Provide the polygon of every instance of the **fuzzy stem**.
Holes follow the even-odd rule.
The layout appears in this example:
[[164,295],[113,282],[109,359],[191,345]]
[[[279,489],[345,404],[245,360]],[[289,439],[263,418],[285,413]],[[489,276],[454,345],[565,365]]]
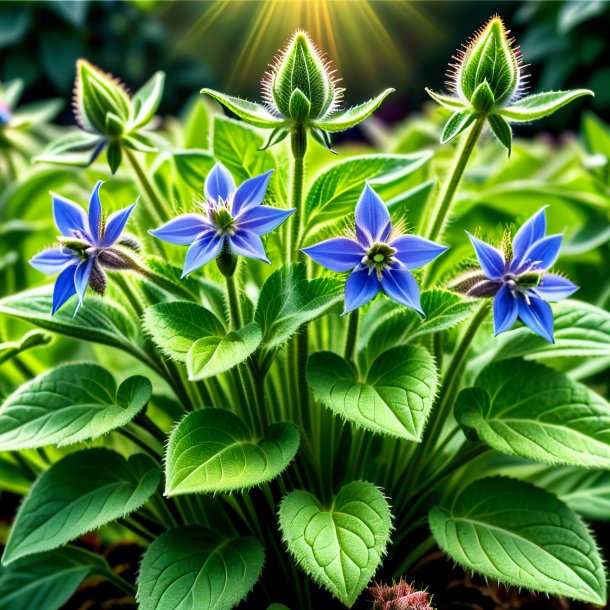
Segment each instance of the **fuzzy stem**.
[[477,119],[470,129],[457,156],[448,181],[445,186],[442,197],[434,215],[434,221],[427,237],[433,241],[442,238],[452,202],[463,175],[468,162],[474,150],[476,144],[481,134],[486,119],[482,117]]
[[301,228],[304,220],[303,199],[304,173],[304,158],[306,149],[307,135],[303,127],[298,125],[293,128],[291,139],[293,156],[292,179],[292,187],[291,206],[297,210],[292,216],[290,225],[291,231],[289,242],[288,261],[299,260],[299,253],[298,248]]
[[229,308],[231,328],[234,330],[239,330],[242,326],[242,319],[240,305],[235,282],[234,275],[226,277],[227,297],[227,303]]
[[353,361],[355,353],[359,324],[359,310],[357,309],[349,313],[349,320],[346,337],[345,350],[345,359],[348,361]]

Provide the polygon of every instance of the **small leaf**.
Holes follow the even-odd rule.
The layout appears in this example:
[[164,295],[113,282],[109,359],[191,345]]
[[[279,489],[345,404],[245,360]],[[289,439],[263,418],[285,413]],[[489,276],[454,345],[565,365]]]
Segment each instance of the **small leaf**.
[[437,383],[437,373],[432,356],[424,348],[408,345],[390,349],[379,356],[373,363],[366,377],[361,378],[350,364],[338,355],[331,352],[320,352],[310,356],[307,368],[307,380],[315,397],[334,412],[347,420],[373,432],[419,442],[436,393]]
[[100,573],[110,569],[102,557],[75,547],[68,547],[62,549],[27,557],[0,568],[0,608],[14,610],[31,610],[35,608],[47,610],[61,610],[78,588],[84,579],[95,573]]
[[606,583],[604,567],[595,542],[581,519],[553,495],[528,483],[501,477],[492,477],[475,481],[462,491],[450,508],[435,507],[430,513],[429,521],[433,536],[441,548],[455,561],[465,568],[501,582],[527,589],[603,605],[606,600]]
[[468,128],[474,122],[476,115],[469,109],[456,112],[450,117],[445,126],[440,140],[441,144],[447,143]]
[[487,81],[485,79],[474,91],[470,100],[472,108],[476,111],[476,113],[485,115],[491,111],[494,107],[495,102],[494,95]]
[[145,552],[139,573],[137,598],[140,610],[230,610],[246,597],[261,575],[264,559],[264,550],[258,541],[252,536],[237,538],[225,538],[217,532],[198,526],[186,526],[167,531],[156,539]]
[[145,407],[152,393],[151,383],[145,378],[140,376],[130,377],[120,385],[117,392],[115,380],[107,370],[95,364],[66,364],[47,371],[21,386],[7,398],[0,409],[0,450],[17,450],[41,447],[53,444],[62,446],[96,438],[128,423]]
[[25,351],[34,348],[48,345],[51,341],[51,336],[45,333],[35,330],[33,330],[25,334],[19,341],[0,343],[0,365],[7,361]]
[[528,96],[504,108],[497,110],[499,114],[511,122],[527,122],[548,116],[577,98],[588,95],[595,95],[592,91],[584,89],[578,89],[569,91],[545,92]]
[[190,302],[173,301],[168,303],[159,303],[147,308],[144,314],[144,326],[155,344],[169,357],[183,363],[187,362],[187,354],[194,343],[204,336],[221,336],[225,334],[224,326],[213,313],[201,306]]
[[275,128],[283,126],[287,124],[285,119],[274,116],[262,105],[238,98],[220,93],[211,89],[203,88],[200,93],[209,95],[243,120],[253,126],[263,128]]
[[303,325],[321,316],[343,298],[343,287],[340,282],[332,278],[307,279],[306,268],[303,263],[282,266],[270,276],[262,286],[256,309],[255,320],[263,330],[263,344],[268,349],[278,347],[287,341]]
[[289,111],[289,115],[292,119],[294,121],[298,123],[302,123],[306,121],[310,114],[312,105],[308,98],[303,93],[300,89],[296,88],[290,96]]
[[108,145],[106,150],[107,158],[108,165],[110,169],[112,174],[115,174],[121,163],[122,157],[122,151],[120,142],[116,140],[112,140]]
[[133,115],[131,127],[133,129],[141,127],[145,125],[151,121],[155,114],[161,101],[163,93],[165,78],[165,73],[160,71],[154,74],[132,97]]
[[346,606],[351,607],[372,578],[380,564],[390,538],[392,516],[387,502],[380,490],[371,483],[356,480],[343,487],[335,497],[330,508],[326,507],[307,491],[293,491],[284,498],[279,509],[279,521],[284,541],[297,563],[314,581],[328,590]]
[[432,99],[442,106],[449,110],[454,111],[460,111],[464,110],[468,107],[467,103],[460,98],[437,93],[427,87],[425,90]]
[[166,459],[166,495],[191,493],[226,492],[247,489],[275,478],[285,469],[295,456],[299,445],[299,432],[292,423],[271,423],[263,438],[258,438],[238,416],[224,409],[205,408],[192,412],[177,425],[170,438]]
[[230,332],[223,336],[211,336],[198,339],[189,350],[187,357],[187,370],[191,381],[203,379],[214,376],[229,370],[247,359],[255,352],[262,340],[262,332],[260,326],[254,322],[239,330]]
[[93,134],[77,130],[79,131],[69,133],[55,140],[44,152],[33,159],[35,163],[43,162],[46,163],[70,165],[85,167],[91,164],[99,154],[107,139],[97,134]]
[[392,88],[388,88],[377,96],[361,104],[346,110],[335,113],[326,118],[315,120],[312,124],[318,128],[330,132],[339,132],[353,127],[366,119],[376,111],[387,97],[396,90]]
[[474,429],[482,440],[498,451],[549,464],[567,464],[610,469],[610,404],[583,385],[572,380],[562,373],[534,363],[527,363],[520,360],[511,360],[492,364],[480,374],[474,387],[461,391],[455,410],[456,419],[463,427]]
[[152,459],[142,454],[131,456],[128,461],[116,452],[102,448],[93,448],[70,454],[50,466],[36,481],[19,509],[1,560],[7,564],[27,555],[54,549],[140,508],[155,492],[161,480],[161,469]]
[[509,123],[501,116],[497,114],[492,114],[487,117],[490,127],[500,142],[508,151],[508,157],[511,153],[512,139],[512,132]]

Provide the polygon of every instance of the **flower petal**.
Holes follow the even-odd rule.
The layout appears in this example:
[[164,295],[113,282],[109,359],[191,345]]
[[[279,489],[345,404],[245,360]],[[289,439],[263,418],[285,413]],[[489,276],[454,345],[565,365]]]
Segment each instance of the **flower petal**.
[[88,217],[83,208],[76,203],[61,196],[52,193],[53,211],[55,222],[62,235],[70,237],[80,235],[93,241],[89,229]]
[[533,243],[545,237],[547,228],[545,208],[540,210],[524,223],[515,235],[512,241],[513,261],[521,261]]
[[419,287],[414,277],[408,270],[395,268],[390,269],[385,269],[382,273],[381,285],[384,292],[389,298],[398,303],[416,311],[421,315],[426,317],[421,307],[420,294]]
[[389,210],[383,201],[367,183],[364,188],[355,209],[355,221],[357,226],[366,233],[367,233],[376,241],[384,241],[388,238],[392,228]]
[[115,243],[120,236],[136,204],[137,203],[132,204],[132,205],[115,212],[108,217],[104,230],[102,242],[103,246],[108,247]]
[[519,317],[523,322],[527,326],[534,332],[551,343],[554,343],[553,333],[554,325],[554,321],[552,311],[550,305],[541,299],[531,295],[529,293],[529,304],[524,297],[520,296],[518,300],[518,309]]
[[282,224],[290,215],[294,213],[295,209],[281,209],[268,206],[259,205],[244,212],[242,208],[242,214],[236,219],[237,226],[241,229],[252,231],[260,236],[264,235],[272,231]]
[[302,251],[319,264],[332,271],[339,272],[351,271],[359,264],[366,252],[365,248],[360,244],[353,240],[343,237],[339,237],[326,240],[312,246],[302,249]]
[[492,246],[480,240],[469,233],[466,232],[470,239],[482,269],[486,276],[490,279],[498,279],[504,274],[505,265],[503,257],[500,251]]
[[67,267],[60,273],[55,283],[53,294],[52,311],[52,315],[71,297],[76,293],[74,278],[77,267],[77,265],[75,264]]
[[430,262],[449,248],[415,235],[404,235],[395,239],[390,245],[398,251],[393,256],[408,269],[417,269]]
[[273,170],[269,171],[261,175],[249,179],[243,182],[236,191],[234,196],[232,210],[233,216],[236,217],[241,213],[261,204],[264,199]]
[[156,229],[149,230],[150,234],[168,243],[176,245],[188,245],[192,243],[203,233],[212,229],[206,218],[203,215],[190,213],[178,216],[160,227]]
[[229,247],[233,253],[255,259],[263,262],[270,263],[269,259],[267,258],[261,238],[255,232],[240,229],[232,236],[227,238]]
[[343,315],[355,309],[364,305],[374,298],[379,293],[381,286],[376,273],[369,273],[368,267],[360,270],[352,272],[348,277],[345,286],[345,301]]
[[517,300],[511,292],[507,284],[503,284],[495,296],[493,306],[494,332],[495,336],[510,329],[514,324],[518,316],[519,309]]
[[558,234],[546,237],[534,243],[528,250],[522,262],[519,271],[523,272],[527,268],[533,268],[545,270],[551,267],[557,259],[564,235]]
[[101,202],[99,196],[99,189],[103,183],[100,179],[96,184],[92,192],[89,203],[88,219],[88,223],[91,236],[95,239],[97,244],[100,241],[102,225],[102,211]]
[[88,286],[90,276],[92,270],[93,258],[89,258],[78,263],[74,276],[74,285],[79,299],[74,314],[75,316],[83,302],[86,290]]
[[236,187],[233,177],[223,164],[219,162],[212,169],[207,176],[204,185],[204,192],[206,200],[214,202],[221,200],[226,201],[235,193]]
[[580,288],[565,277],[555,274],[545,274],[538,285],[533,290],[537,296],[549,302],[557,302],[569,297]]
[[74,262],[78,257],[76,254],[62,248],[52,248],[41,252],[33,257],[29,262],[31,266],[40,271],[47,274],[53,274],[61,272],[65,267],[65,266]]
[[209,262],[218,256],[224,244],[224,236],[218,236],[213,230],[208,230],[197,237],[192,243],[187,251],[186,255],[184,268],[182,278],[186,276]]

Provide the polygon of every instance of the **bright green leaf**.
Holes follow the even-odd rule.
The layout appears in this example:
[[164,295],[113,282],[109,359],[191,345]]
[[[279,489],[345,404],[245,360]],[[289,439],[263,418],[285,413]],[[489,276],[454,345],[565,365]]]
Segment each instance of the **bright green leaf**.
[[548,116],[574,100],[582,96],[595,95],[592,91],[584,89],[579,89],[568,91],[545,92],[528,96],[516,102],[511,105],[498,110],[499,114],[511,122],[527,122]]
[[444,144],[450,141],[470,126],[475,121],[476,115],[470,110],[456,111],[449,119],[445,125],[440,142]]
[[316,582],[329,591],[346,606],[351,607],[374,575],[386,551],[392,527],[392,518],[389,506],[382,492],[371,483],[355,481],[343,486],[329,507],[325,506],[307,491],[293,491],[283,499],[279,512],[279,524],[287,547],[298,565]]
[[432,99],[445,108],[452,111],[460,111],[466,109],[469,105],[464,101],[457,97],[449,96],[444,94],[440,94],[428,88],[424,89]]
[[163,93],[165,78],[165,73],[160,71],[154,74],[134,95],[132,98],[133,114],[131,126],[133,128],[141,127],[151,121],[155,114],[161,101]]
[[47,334],[37,330],[33,330],[25,334],[20,340],[12,342],[0,343],[0,365],[26,350],[47,345],[51,342],[51,337]]
[[606,602],[606,581],[604,567],[595,542],[580,518],[552,494],[525,482],[501,477],[493,477],[476,481],[465,488],[449,508],[436,507],[430,512],[429,521],[433,536],[443,551],[463,567],[483,575],[511,585],[554,595],[560,595],[601,605]]
[[178,424],[171,435],[166,455],[166,496],[188,493],[223,492],[246,489],[270,480],[280,474],[294,458],[299,445],[299,432],[292,423],[273,423],[267,430],[263,438],[257,437],[238,416],[224,409],[204,408],[191,413]]
[[198,526],[185,526],[165,532],[151,544],[144,555],[139,573],[137,598],[140,610],[230,610],[246,597],[253,587],[261,574],[264,560],[264,549],[254,537],[226,538],[217,532]]
[[253,126],[263,128],[274,128],[282,126],[286,124],[286,120],[282,118],[274,116],[262,105],[218,92],[211,89],[203,88],[200,93],[209,95],[222,105],[247,123]]
[[501,116],[497,114],[492,114],[487,117],[490,126],[493,132],[500,142],[508,151],[510,157],[512,144],[512,132],[509,123]]

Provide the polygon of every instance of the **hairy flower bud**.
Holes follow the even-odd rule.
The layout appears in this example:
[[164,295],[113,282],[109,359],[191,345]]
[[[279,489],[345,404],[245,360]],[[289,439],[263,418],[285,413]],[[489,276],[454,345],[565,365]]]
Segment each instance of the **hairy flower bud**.
[[284,49],[279,54],[263,82],[263,91],[265,99],[276,112],[285,117],[300,123],[321,118],[335,110],[341,98],[342,90],[337,88],[333,73],[329,68],[329,62],[325,60],[306,32],[297,31]]
[[417,591],[414,586],[407,583],[402,578],[397,582],[395,582],[391,585],[380,584],[369,588],[368,590],[373,600],[373,610],[433,610],[431,604],[430,595],[424,591]]

